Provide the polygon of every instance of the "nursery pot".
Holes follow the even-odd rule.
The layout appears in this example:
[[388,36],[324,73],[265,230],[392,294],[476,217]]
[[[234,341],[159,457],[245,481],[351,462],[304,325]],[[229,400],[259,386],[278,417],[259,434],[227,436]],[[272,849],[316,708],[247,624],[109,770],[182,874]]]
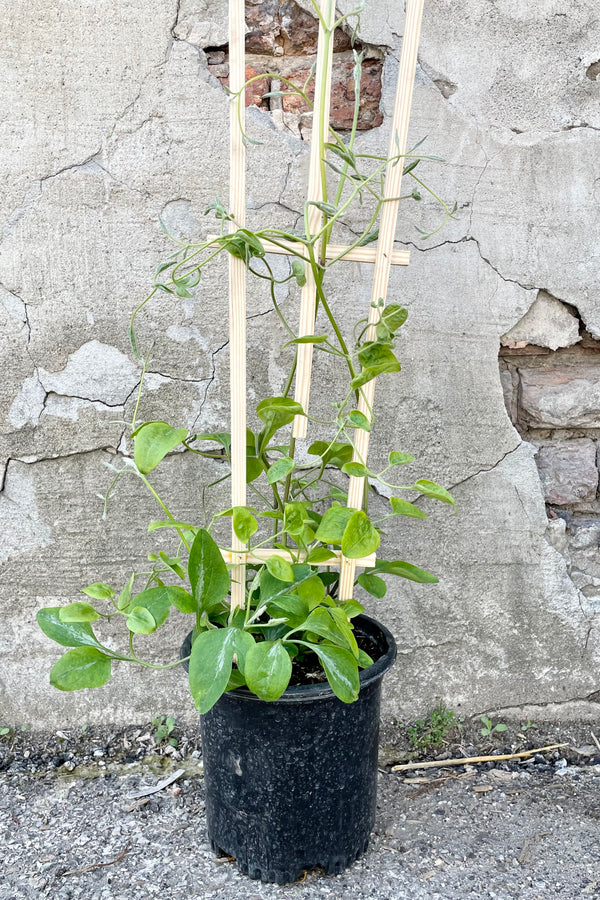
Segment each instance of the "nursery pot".
[[[381,681],[396,658],[396,644],[390,632],[376,621],[363,615],[354,618],[355,634],[365,633],[376,645],[370,653],[375,663],[360,673],[360,698],[349,705],[338,700],[327,683],[289,687],[278,701],[264,702],[243,687],[224,694],[209,712],[201,716],[202,747],[206,793],[206,810],[209,838],[214,852],[235,857],[239,870],[250,877],[281,884],[297,880],[304,870],[323,867],[328,874],[340,873],[366,850],[375,821]],[[189,655],[191,635],[187,637],[181,655]]]

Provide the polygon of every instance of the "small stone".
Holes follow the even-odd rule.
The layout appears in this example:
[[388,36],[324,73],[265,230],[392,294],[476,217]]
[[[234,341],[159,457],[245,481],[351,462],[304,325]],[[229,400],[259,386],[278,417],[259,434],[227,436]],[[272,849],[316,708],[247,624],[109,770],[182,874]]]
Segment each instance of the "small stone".
[[585,427],[600,428],[600,372],[594,367],[581,364],[552,370],[532,369],[521,369],[521,405],[532,427],[580,428]]
[[548,520],[546,535],[548,541],[557,551],[563,555],[568,555],[568,549],[567,528],[565,519],[559,517]]
[[580,340],[579,329],[579,320],[557,299],[541,289],[533,304],[523,318],[507,333],[501,339],[502,345],[507,347],[524,346],[530,344],[555,350],[561,347],[571,346]]
[[570,529],[569,540],[569,545],[572,550],[581,550],[591,548],[598,548],[600,544],[600,523],[594,523],[578,526],[572,525]]
[[539,450],[536,460],[547,503],[563,505],[595,499],[598,486],[598,471],[596,467],[596,444],[588,439],[577,439],[570,441],[562,441],[546,445]]
[[225,52],[220,50],[215,51],[210,51],[207,55],[207,60],[209,65],[221,64],[225,62]]

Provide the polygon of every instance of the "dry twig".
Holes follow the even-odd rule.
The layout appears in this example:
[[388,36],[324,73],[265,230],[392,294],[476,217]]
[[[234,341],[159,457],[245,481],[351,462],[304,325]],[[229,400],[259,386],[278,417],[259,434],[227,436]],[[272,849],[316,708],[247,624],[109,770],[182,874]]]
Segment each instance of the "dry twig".
[[461,758],[411,763],[393,766],[391,772],[430,768],[442,768],[448,766],[462,765],[489,762],[495,762],[528,757],[535,754],[569,746],[567,742],[510,754],[495,755],[466,758]]
[[123,849],[120,854],[111,861],[99,863],[95,863],[76,869],[60,873],[61,877],[63,877],[82,874],[94,871],[98,869],[116,864],[121,862],[131,847],[129,842]]

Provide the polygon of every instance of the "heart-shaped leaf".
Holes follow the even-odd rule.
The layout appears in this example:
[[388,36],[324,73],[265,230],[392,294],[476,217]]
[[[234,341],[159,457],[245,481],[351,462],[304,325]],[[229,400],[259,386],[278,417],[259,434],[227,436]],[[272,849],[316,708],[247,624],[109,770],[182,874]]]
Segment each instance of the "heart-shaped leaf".
[[168,423],[160,421],[153,421],[142,425],[134,434],[134,461],[139,471],[143,474],[147,474],[155,468],[167,454],[182,442],[188,434],[187,429],[174,429]]
[[50,673],[50,683],[56,688],[63,691],[69,691],[99,687],[107,683],[111,675],[111,658],[94,647],[84,646],[71,650],[64,654],[53,667]]
[[292,663],[290,657],[281,641],[264,641],[257,643],[249,650],[246,657],[244,674],[249,689],[261,699],[267,701],[275,701],[283,694],[289,683],[292,670]]
[[290,583],[294,581],[294,573],[291,564],[285,559],[278,556],[271,556],[266,561],[266,565],[269,572],[273,577],[281,581]]
[[340,506],[332,506],[324,515],[319,525],[315,535],[315,539],[324,543],[337,544],[341,544],[347,526],[354,513],[352,509]]
[[353,512],[344,532],[342,542],[342,554],[350,559],[360,558],[371,554],[378,548],[380,541],[380,535],[372,525],[368,516],[362,509]]

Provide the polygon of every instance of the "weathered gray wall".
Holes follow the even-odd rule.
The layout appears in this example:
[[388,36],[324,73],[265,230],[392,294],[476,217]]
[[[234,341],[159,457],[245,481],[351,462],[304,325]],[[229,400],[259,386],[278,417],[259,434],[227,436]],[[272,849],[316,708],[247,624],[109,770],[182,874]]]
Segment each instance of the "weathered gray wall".
[[[575,585],[548,521],[532,444],[523,441],[506,414],[498,364],[500,339],[518,323],[542,290],[575,308],[593,339],[600,336],[598,233],[600,189],[600,25],[595,0],[537,2],[467,0],[459,9],[447,0],[427,0],[411,133],[448,160],[429,180],[460,207],[460,219],[423,244],[409,219],[398,226],[400,243],[412,247],[412,266],[393,275],[390,293],[411,309],[402,344],[403,372],[390,392],[382,379],[378,394],[378,454],[389,446],[417,455],[415,473],[452,487],[460,513],[425,502],[429,522],[409,522],[385,541],[391,551],[441,575],[437,588],[403,583],[369,606],[396,633],[400,659],[386,686],[386,712],[399,715],[425,711],[440,698],[467,713],[542,703],[535,715],[593,716],[600,707],[586,698],[600,688],[600,630],[595,604]],[[156,546],[145,526],[157,511],[136,480],[123,481],[105,524],[98,498],[111,477],[101,464],[125,449],[121,420],[130,418],[140,373],[127,347],[127,321],[165,250],[157,214],[185,234],[204,234],[203,208],[217,193],[226,198],[227,102],[222,86],[209,74],[204,49],[226,42],[224,0],[167,0],[150,8],[144,1],[2,0],[2,85],[0,304],[2,372],[0,387],[0,721],[45,724],[143,720],[157,713],[194,714],[181,677],[118,669],[109,686],[90,694],[59,694],[46,681],[58,650],[35,629],[37,608],[76,599],[80,587],[96,579],[118,582]],[[157,340],[141,414],[208,430],[227,423],[227,372],[224,272],[219,266],[193,301],[154,304],[141,326],[143,341]],[[251,133],[264,143],[250,152],[248,189],[252,223],[270,218],[292,226],[300,213],[307,162],[307,143],[276,129],[268,111],[249,111]],[[382,126],[359,137],[362,146],[385,150],[402,22],[394,0],[367,0],[362,34],[385,51]],[[282,337],[265,296],[252,288],[249,328],[250,397],[281,389],[284,360],[273,349]],[[156,479],[181,519],[197,518],[202,484],[221,472],[181,453],[172,457]],[[337,307],[355,317],[368,305],[370,269],[347,263],[333,292]],[[178,646],[176,623],[166,631],[165,648]],[[434,213],[424,204],[422,223],[434,222]],[[599,403],[591,411],[600,429]]]

